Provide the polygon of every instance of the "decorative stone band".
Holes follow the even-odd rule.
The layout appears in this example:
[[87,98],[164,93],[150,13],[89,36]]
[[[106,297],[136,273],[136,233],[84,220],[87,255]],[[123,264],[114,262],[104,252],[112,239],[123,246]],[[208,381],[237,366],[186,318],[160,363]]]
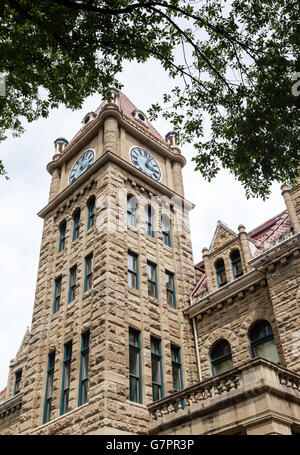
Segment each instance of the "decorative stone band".
[[0,404],[0,418],[2,419],[15,412],[16,410],[21,409],[22,405],[23,393],[20,393],[16,395]]
[[249,361],[245,362],[238,367],[214,377],[205,380],[195,385],[173,394],[149,405],[148,406],[151,418],[151,427],[154,432],[160,431],[164,427],[174,427],[178,423],[183,423],[186,419],[190,420],[192,415],[208,415],[216,409],[218,410],[227,406],[231,406],[233,402],[250,399],[254,396],[267,392],[295,403],[299,406],[299,416],[300,414],[300,375],[294,373],[276,364],[261,357],[258,357]]

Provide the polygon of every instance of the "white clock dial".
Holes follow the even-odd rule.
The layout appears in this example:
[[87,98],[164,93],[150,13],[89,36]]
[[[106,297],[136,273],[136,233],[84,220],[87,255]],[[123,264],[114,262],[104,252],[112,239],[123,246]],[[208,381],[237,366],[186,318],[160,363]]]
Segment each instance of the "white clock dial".
[[159,165],[153,156],[147,151],[139,146],[131,147],[130,154],[130,158],[133,165],[138,169],[146,174],[150,176],[155,180],[160,181],[162,173]]
[[82,153],[78,159],[77,159],[72,168],[69,175],[69,184],[73,183],[79,176],[83,173],[93,164],[94,160],[94,152],[91,148],[83,153]]

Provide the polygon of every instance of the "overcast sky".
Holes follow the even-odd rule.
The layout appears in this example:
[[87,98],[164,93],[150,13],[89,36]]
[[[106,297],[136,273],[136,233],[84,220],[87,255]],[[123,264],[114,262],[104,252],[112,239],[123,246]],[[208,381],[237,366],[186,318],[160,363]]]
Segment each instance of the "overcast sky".
[[[1,287],[0,306],[1,311],[0,324],[0,391],[6,386],[10,360],[14,358],[21,343],[27,327],[31,327],[31,322],[43,221],[36,213],[47,204],[51,177],[46,170],[46,165],[52,158],[54,151],[53,141],[61,135],[70,140],[80,128],[82,119],[87,112],[95,110],[101,103],[100,96],[93,96],[86,100],[82,109],[74,112],[67,110],[63,107],[52,112],[48,119],[43,119],[26,126],[26,132],[19,138],[10,138],[0,145],[0,157],[4,163],[10,179],[0,178],[0,208],[1,212],[0,235],[0,283]],[[185,189],[185,197],[196,205],[190,216],[194,259],[195,263],[202,259],[202,247],[209,247],[218,220],[225,222],[235,233],[239,224],[243,223],[248,231],[281,212],[285,208],[279,185],[274,185],[271,198],[265,202],[259,199],[246,200],[244,191],[240,184],[228,173],[223,172],[211,183],[204,181],[200,174],[194,171],[191,159],[194,154],[192,146],[182,147],[182,152],[188,161],[183,171]],[[162,72],[158,64],[151,62],[143,65],[129,64],[120,79],[124,84],[123,91],[138,108],[146,112],[152,103],[161,99],[163,93],[169,89],[170,81]],[[152,123],[163,137],[173,127],[162,120]]]

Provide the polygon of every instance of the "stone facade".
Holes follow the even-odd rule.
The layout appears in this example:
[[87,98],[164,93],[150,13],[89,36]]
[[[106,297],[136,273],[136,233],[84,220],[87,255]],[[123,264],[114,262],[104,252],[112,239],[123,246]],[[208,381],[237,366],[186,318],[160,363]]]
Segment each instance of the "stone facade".
[[[300,185],[294,188],[281,187],[288,210],[249,233],[240,225],[237,233],[219,221],[210,248],[203,248],[203,261],[195,266],[193,261],[188,218],[193,205],[185,200],[181,170],[185,163],[174,133],[168,133],[165,141],[147,120],[139,121],[136,107],[123,94],[114,92],[112,100],[102,103],[96,111],[85,116],[84,125],[69,144],[63,137],[55,140],[55,153],[47,168],[52,176],[48,205],[39,212],[44,221],[32,323],[15,358],[11,363],[5,399],[0,405],[0,434],[288,434],[300,432],[299,298],[300,246]],[[268,321],[279,361],[255,356],[249,337],[256,321]],[[162,176],[159,181],[136,168],[131,161],[129,152],[134,145],[150,151],[160,167]],[[138,335],[139,397],[130,396],[130,329]],[[222,339],[229,343],[232,366],[217,375],[212,368],[212,349]],[[161,399],[153,402],[153,355],[151,341],[153,337],[160,342]],[[93,163],[70,184],[69,175],[78,158],[85,150],[93,150],[95,158]],[[89,332],[88,359],[88,396],[82,401],[83,342],[81,336]],[[66,362],[65,347],[73,343],[69,366],[68,410],[62,411]],[[128,281],[128,253],[136,257],[135,286]],[[134,224],[128,223],[127,199],[130,195],[137,201]],[[152,207],[151,232],[146,231],[145,216],[147,205]],[[170,232],[167,242],[163,235],[162,216],[168,216]],[[155,268],[155,293],[149,280],[149,263]],[[94,222],[90,223],[89,203],[95,198]],[[166,287],[166,276],[172,277],[172,295]],[[93,258],[87,287],[87,259]],[[50,394],[45,395],[51,373],[53,380]],[[51,402],[51,414],[46,416],[47,402]],[[49,353],[56,358],[50,369]],[[174,353],[179,347],[181,356],[174,360]],[[217,265],[222,260],[222,281]],[[233,259],[238,251],[238,269]],[[76,266],[76,279],[70,275]]]

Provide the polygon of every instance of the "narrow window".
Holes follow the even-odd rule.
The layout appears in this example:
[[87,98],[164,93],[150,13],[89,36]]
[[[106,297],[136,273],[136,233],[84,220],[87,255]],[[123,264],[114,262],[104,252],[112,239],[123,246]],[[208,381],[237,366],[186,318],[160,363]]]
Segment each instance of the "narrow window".
[[77,267],[78,266],[75,266],[70,269],[69,282],[69,288],[68,299],[68,303],[69,303],[75,299],[76,289],[77,268]]
[[233,275],[234,279],[235,279],[243,275],[243,271],[241,259],[239,250],[235,250],[230,254],[230,258],[232,267]]
[[45,401],[44,408],[43,423],[50,421],[51,416],[52,404],[53,384],[54,374],[55,356],[55,352],[53,352],[48,355],[48,362],[47,375],[46,384]]
[[151,337],[151,355],[152,377],[152,395],[153,401],[159,400],[159,399],[163,398],[163,377],[162,366],[161,345],[161,341],[155,338]]
[[227,284],[227,279],[226,275],[225,266],[223,259],[216,260],[215,267],[217,277],[217,281],[218,287],[221,287]]
[[230,345],[227,340],[221,340],[215,344],[211,352],[210,358],[211,360],[212,372],[214,376],[225,372],[233,368],[232,356],[231,351]]
[[88,399],[88,375],[89,353],[89,331],[82,334],[81,341],[81,350],[80,367],[79,390],[78,404],[79,406],[86,403]]
[[254,325],[250,331],[249,336],[251,347],[252,356],[255,357],[261,356],[275,363],[279,363],[279,359],[271,325],[265,320],[261,320]]
[[181,359],[180,348],[176,346],[172,345],[171,346],[171,354],[172,368],[173,382],[173,386],[174,392],[176,392],[182,390],[183,388],[182,370]]
[[61,297],[61,289],[62,277],[60,277],[55,280],[54,298],[53,307],[53,314],[57,312],[59,310]]
[[138,256],[132,252],[128,252],[128,285],[136,289],[139,289],[138,274]]
[[72,346],[72,342],[68,342],[70,343],[65,344],[64,349],[63,373],[62,376],[62,385],[61,404],[60,413],[61,415],[67,412],[68,412],[69,404],[70,377],[71,369]]
[[136,227],[137,223],[137,200],[134,196],[130,195],[128,195],[127,200],[127,221],[128,225],[135,227]]
[[61,252],[65,248],[66,230],[66,221],[63,221],[60,226],[59,229],[59,245],[58,252]]
[[148,261],[147,264],[148,285],[148,295],[152,297],[158,298],[157,276],[157,269],[156,265]]
[[163,214],[162,217],[162,235],[163,243],[166,245],[171,246],[171,234],[170,225],[170,221],[169,217]]
[[141,382],[141,359],[140,336],[140,332],[137,331],[130,328],[129,333],[129,363],[130,385],[130,401],[136,402],[138,403],[142,403]]
[[145,229],[147,234],[153,237],[154,237],[154,210],[150,205],[146,205],[145,208]]
[[79,238],[80,228],[80,209],[77,209],[74,214],[73,217],[73,237],[72,239],[73,241]]
[[88,213],[87,226],[87,230],[94,226],[95,222],[95,198],[94,196],[90,198],[87,205]]
[[165,273],[166,289],[167,297],[167,301],[168,305],[172,306],[172,307],[176,308],[176,298],[175,291],[174,274],[170,272],[166,271]]
[[85,258],[85,273],[84,288],[84,292],[85,292],[92,288],[93,280],[93,254],[91,254]]
[[20,370],[15,373],[15,378],[14,391],[14,395],[20,393],[21,385],[22,370]]

